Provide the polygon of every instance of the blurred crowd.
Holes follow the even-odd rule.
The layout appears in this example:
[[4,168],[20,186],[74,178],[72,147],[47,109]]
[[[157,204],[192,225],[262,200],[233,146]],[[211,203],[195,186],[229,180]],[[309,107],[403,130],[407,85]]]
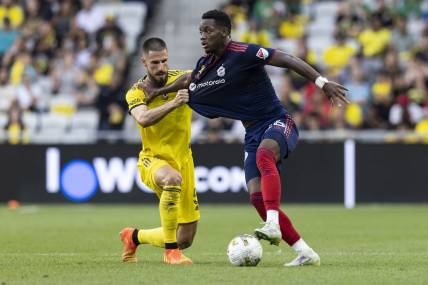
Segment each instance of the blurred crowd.
[[[304,130],[324,130],[345,129],[360,130],[371,129],[428,131],[428,1],[416,0],[392,0],[366,1],[362,0],[338,1],[333,5],[334,13],[315,13],[314,6],[324,1],[264,0],[230,0],[221,7],[233,20],[233,39],[272,47],[293,46],[291,53],[306,61],[328,78],[341,83],[349,89],[348,95],[352,103],[345,108],[334,108],[327,98],[314,85],[293,72],[274,70],[271,76],[281,101],[292,114],[299,127]],[[330,37],[331,41],[320,49],[315,50],[310,46],[311,36],[316,39]],[[330,22],[332,32],[323,34],[323,29]],[[311,23],[321,23],[320,27],[310,27]],[[331,22],[326,19],[316,19],[316,17],[326,18],[331,17]],[[225,130],[230,122],[224,120]]]
[[[0,5],[0,93],[0,97],[8,96],[9,100],[7,108],[8,121],[3,128],[7,130],[17,130],[26,128],[19,114],[30,112],[39,114],[55,112],[71,116],[78,110],[88,108],[98,112],[98,130],[121,129],[126,112],[123,96],[129,68],[130,54],[126,46],[125,33],[118,23],[116,15],[101,11],[92,0],[73,1],[69,0],[1,0]],[[54,106],[50,103],[58,98],[62,103]]]
[[[232,36],[236,40],[279,48],[303,59],[330,79],[340,82],[349,89],[348,95],[352,103],[345,108],[334,108],[329,101],[315,86],[298,75],[287,70],[268,69],[281,102],[292,114],[301,130],[364,130],[368,129],[428,131],[428,0],[356,0],[331,2],[307,0],[229,0],[220,8],[230,15],[233,22]],[[7,108],[0,111],[8,115],[8,120],[3,128],[14,134],[26,128],[21,115],[28,112],[40,114],[55,112],[71,116],[78,110],[90,109],[98,112],[98,130],[119,130],[123,128],[126,112],[123,95],[127,89],[130,57],[124,33],[115,14],[101,13],[93,0],[0,0],[0,100],[9,93]],[[193,142],[231,142],[243,140],[243,129],[240,123],[225,119],[202,120],[195,114],[193,125]],[[318,6],[326,4],[325,12],[316,11]],[[149,7],[155,0],[144,0]],[[56,98],[60,104],[53,104]]]

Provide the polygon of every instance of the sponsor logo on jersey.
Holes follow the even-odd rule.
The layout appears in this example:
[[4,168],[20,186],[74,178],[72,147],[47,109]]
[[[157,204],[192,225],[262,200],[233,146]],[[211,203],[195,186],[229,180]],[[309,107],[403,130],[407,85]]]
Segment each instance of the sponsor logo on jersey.
[[221,66],[217,69],[217,74],[219,77],[223,77],[225,74],[225,68],[223,65]]
[[260,48],[256,54],[257,57],[261,59],[265,60],[269,57],[269,53],[266,49],[262,48]]
[[200,83],[196,85],[195,83],[191,83],[189,86],[189,90],[191,91],[195,91],[197,89],[206,87],[210,86],[221,85],[219,84],[223,84],[227,81],[223,78],[221,79],[208,81]]

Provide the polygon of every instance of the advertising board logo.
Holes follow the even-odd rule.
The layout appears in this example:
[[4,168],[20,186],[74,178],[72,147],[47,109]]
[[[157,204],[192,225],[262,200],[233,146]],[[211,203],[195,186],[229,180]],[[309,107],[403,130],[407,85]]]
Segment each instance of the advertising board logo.
[[[138,161],[136,157],[125,158],[117,157],[113,157],[108,159],[104,157],[95,157],[91,160],[73,159],[66,161],[62,161],[60,149],[55,147],[49,147],[46,151],[46,191],[53,194],[57,193],[61,193],[69,200],[75,202],[85,202],[91,200],[96,194],[110,194],[116,192],[123,194],[127,194],[134,189],[140,190],[149,194],[154,194],[154,192],[144,184],[141,180],[137,165]],[[217,166],[210,168],[203,166],[197,166],[195,169],[195,184],[197,193],[204,193],[208,191],[219,193],[231,192],[235,193],[246,189],[244,170],[240,167],[235,166],[231,167]]]
[[78,202],[87,200],[93,196],[96,192],[98,188],[98,183],[96,173],[94,169],[91,164],[86,161],[82,160],[73,160],[66,164],[63,168],[60,178],[60,184],[64,195],[70,200]]

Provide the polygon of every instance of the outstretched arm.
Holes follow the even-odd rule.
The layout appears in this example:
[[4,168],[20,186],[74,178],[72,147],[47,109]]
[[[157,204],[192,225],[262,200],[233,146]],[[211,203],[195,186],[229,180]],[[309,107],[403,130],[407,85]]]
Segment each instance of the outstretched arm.
[[178,90],[176,97],[172,100],[162,105],[152,109],[148,109],[147,105],[143,104],[131,109],[130,113],[134,118],[143,128],[148,127],[157,123],[169,113],[175,109],[188,102],[189,98],[188,89]]
[[191,73],[185,73],[172,83],[168,85],[159,88],[155,88],[148,83],[149,82],[144,81],[138,84],[138,88],[142,89],[144,92],[148,103],[156,97],[162,94],[165,94],[173,92],[177,92],[177,91],[182,89],[186,89],[189,87],[191,80]]
[[337,103],[340,107],[342,102],[346,104],[351,102],[346,98],[345,91],[349,91],[343,86],[333,81],[329,81],[325,78],[320,75],[317,71],[304,61],[299,58],[278,50],[276,50],[269,62],[269,65],[291,69],[302,76],[315,83],[318,87],[322,89],[327,97],[331,100],[333,104]]

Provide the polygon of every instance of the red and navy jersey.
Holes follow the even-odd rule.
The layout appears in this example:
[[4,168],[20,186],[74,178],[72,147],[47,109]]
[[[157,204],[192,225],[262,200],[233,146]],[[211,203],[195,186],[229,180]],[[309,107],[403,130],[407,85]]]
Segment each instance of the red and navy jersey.
[[248,44],[231,41],[222,56],[217,58],[213,55],[207,55],[199,59],[195,68],[192,74],[192,79],[189,87],[190,95],[189,106],[198,113],[208,118],[223,117],[246,121],[263,120],[275,117],[281,117],[285,115],[286,111],[281,104],[275,92],[269,77],[264,67],[269,61],[275,51],[274,49],[266,48],[253,44]]

